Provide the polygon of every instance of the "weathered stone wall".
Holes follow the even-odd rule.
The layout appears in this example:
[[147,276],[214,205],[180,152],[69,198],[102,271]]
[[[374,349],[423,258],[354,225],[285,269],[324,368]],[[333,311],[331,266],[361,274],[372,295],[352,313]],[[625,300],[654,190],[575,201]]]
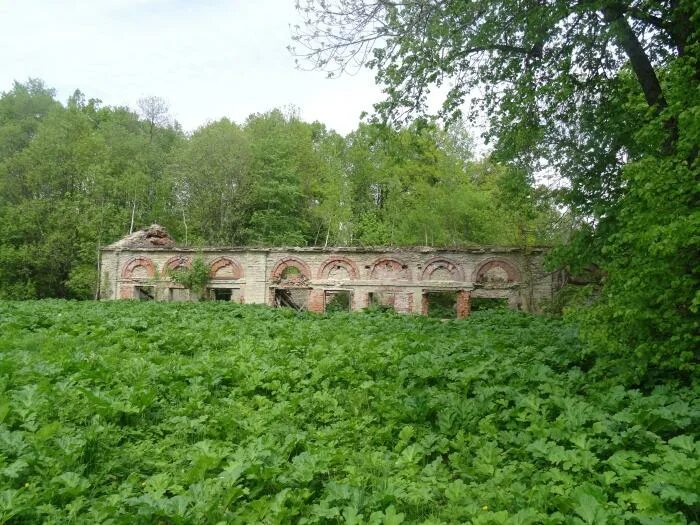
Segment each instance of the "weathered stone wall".
[[210,267],[211,277],[209,294],[214,296],[214,289],[231,290],[230,299],[238,302],[276,305],[290,300],[299,301],[311,311],[323,312],[329,292],[344,290],[350,292],[352,310],[365,308],[372,302],[390,305],[401,313],[426,313],[428,307],[425,292],[457,291],[456,310],[458,316],[469,315],[471,298],[493,298],[506,299],[512,308],[537,311],[543,300],[551,298],[556,282],[555,276],[544,271],[542,264],[543,249],[532,249],[526,254],[519,248],[489,247],[457,249],[413,248],[217,248],[194,249],[165,247],[125,247],[115,244],[102,251],[102,282],[101,297],[105,299],[129,299],[153,297],[157,300],[185,300],[190,298],[189,291],[182,289],[167,278],[167,269],[189,266],[195,257],[201,256]]

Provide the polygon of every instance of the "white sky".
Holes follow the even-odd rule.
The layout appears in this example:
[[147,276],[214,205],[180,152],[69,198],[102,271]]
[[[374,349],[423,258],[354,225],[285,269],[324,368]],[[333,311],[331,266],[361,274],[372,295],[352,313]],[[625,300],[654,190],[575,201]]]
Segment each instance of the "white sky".
[[125,105],[135,109],[138,98],[154,95],[164,98],[169,103],[171,115],[189,132],[209,121],[225,117],[241,123],[249,114],[296,105],[303,120],[317,120],[345,135],[357,126],[361,111],[371,111],[373,103],[383,98],[371,71],[365,70],[356,75],[330,79],[322,72],[299,71],[286,47],[291,43],[290,25],[301,22],[292,0],[0,0],[0,91],[10,91],[14,79],[24,83],[29,77],[40,78],[56,90],[62,103],[78,88],[89,98],[100,98],[105,105]]

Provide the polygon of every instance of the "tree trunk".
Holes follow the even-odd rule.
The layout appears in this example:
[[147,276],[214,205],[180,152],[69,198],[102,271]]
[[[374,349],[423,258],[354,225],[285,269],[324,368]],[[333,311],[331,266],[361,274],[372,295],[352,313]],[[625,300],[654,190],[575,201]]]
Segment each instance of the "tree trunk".
[[613,28],[618,45],[624,50],[628,57],[633,70],[642,88],[646,100],[649,106],[663,109],[666,105],[661,86],[654,69],[639,40],[624,16],[624,12],[621,6],[607,6],[602,8],[605,21]]
[[134,221],[135,217],[136,201],[135,199],[133,202],[131,218],[129,233],[129,234],[133,233]]

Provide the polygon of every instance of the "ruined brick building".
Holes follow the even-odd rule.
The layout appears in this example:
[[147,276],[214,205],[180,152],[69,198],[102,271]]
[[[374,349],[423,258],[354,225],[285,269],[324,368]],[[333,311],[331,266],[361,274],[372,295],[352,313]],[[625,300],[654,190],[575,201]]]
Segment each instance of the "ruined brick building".
[[101,299],[193,300],[191,292],[169,279],[169,272],[189,267],[196,257],[202,257],[211,272],[205,298],[275,306],[288,306],[322,313],[330,304],[355,311],[375,304],[394,308],[397,312],[427,314],[433,305],[451,300],[455,318],[468,316],[473,302],[500,301],[513,308],[536,312],[544,300],[550,299],[558,283],[558,275],[546,272],[542,264],[544,249],[488,246],[465,248],[408,247],[404,248],[369,248],[365,247],[327,248],[225,247],[193,248],[177,246],[161,226],[153,225],[102,249],[101,257]]

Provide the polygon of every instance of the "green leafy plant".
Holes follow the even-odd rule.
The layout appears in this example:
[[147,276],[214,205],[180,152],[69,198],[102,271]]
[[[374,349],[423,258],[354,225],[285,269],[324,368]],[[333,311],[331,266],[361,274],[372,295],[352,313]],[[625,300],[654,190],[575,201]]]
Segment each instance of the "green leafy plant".
[[209,268],[204,261],[202,257],[196,257],[192,262],[191,267],[180,267],[169,272],[169,277],[175,282],[190,290],[197,295],[201,297],[205,291],[206,287],[210,280],[210,272]]
[[323,316],[235,303],[73,302],[50,300],[0,303],[0,523],[45,524],[327,523],[424,524],[697,523],[700,518],[700,386],[670,382],[646,392],[598,380],[586,371],[586,357],[575,324],[504,310],[476,312],[466,320],[446,321],[392,314],[340,314]]

